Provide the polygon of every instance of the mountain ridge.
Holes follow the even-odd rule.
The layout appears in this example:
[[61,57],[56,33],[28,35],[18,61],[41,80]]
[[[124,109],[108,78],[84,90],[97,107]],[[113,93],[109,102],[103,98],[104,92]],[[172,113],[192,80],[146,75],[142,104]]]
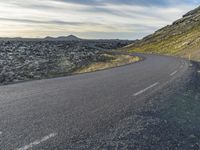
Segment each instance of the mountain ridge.
[[55,37],[51,37],[49,36],[44,38],[44,40],[52,40],[65,41],[79,41],[83,39],[77,38],[79,37],[72,35],[68,35],[70,36],[63,36]]
[[29,38],[15,37],[11,38],[7,37],[0,37],[0,40],[23,40],[27,41],[32,40],[37,40],[46,41],[50,40],[51,41],[79,41],[84,40],[74,35],[67,35],[69,36],[64,36],[54,37],[48,36],[44,38]]

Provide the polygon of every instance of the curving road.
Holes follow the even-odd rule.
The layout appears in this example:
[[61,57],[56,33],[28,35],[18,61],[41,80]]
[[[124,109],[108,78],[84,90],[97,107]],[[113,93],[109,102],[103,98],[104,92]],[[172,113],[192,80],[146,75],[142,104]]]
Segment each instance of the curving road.
[[181,59],[170,57],[150,55],[142,55],[146,59],[143,61],[129,65],[102,71],[66,77],[21,83],[10,85],[0,87],[0,149],[4,150],[21,149],[19,150],[32,149],[73,149],[73,143],[85,142],[86,137],[90,137],[100,132],[104,133],[107,130],[118,121],[126,117],[125,114],[131,109],[139,108],[144,103],[143,99],[158,91],[163,90],[163,86],[170,84],[188,70],[189,62]]

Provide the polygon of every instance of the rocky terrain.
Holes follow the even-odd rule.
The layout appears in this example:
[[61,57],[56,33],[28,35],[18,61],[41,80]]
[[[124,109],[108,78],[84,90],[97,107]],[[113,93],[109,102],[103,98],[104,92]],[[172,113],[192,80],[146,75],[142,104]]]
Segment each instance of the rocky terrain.
[[108,58],[104,54],[106,53],[105,50],[121,47],[129,43],[130,45],[130,41],[108,40],[95,40],[67,41],[63,41],[33,40],[10,40],[0,40],[0,85],[5,84],[29,80],[47,78],[61,76],[70,74],[75,70],[90,64],[94,62],[98,62],[107,61]]
[[200,61],[200,7],[199,7],[182,16],[182,18],[176,21],[171,25],[169,25],[157,31],[153,34],[146,37],[132,44],[125,48],[125,50],[127,50],[131,52],[140,52],[155,53],[180,56],[187,58],[190,58],[197,61]]

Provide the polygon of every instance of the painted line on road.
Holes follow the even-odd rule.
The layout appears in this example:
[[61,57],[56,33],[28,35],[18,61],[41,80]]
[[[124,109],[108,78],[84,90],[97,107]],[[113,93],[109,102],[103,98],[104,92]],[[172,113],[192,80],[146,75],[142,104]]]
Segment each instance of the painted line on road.
[[57,134],[58,133],[52,133],[48,135],[39,140],[37,140],[29,144],[24,146],[24,147],[19,148],[16,150],[27,150],[33,148],[33,146],[35,146],[41,144],[41,143],[46,141],[50,139],[51,138],[55,137]]
[[175,75],[178,71],[177,70],[173,72],[169,75],[171,76]]
[[2,133],[4,132],[0,131],[0,135],[4,134]]
[[160,83],[158,82],[155,83],[142,90],[134,94],[134,96],[137,96],[141,94],[154,87]]

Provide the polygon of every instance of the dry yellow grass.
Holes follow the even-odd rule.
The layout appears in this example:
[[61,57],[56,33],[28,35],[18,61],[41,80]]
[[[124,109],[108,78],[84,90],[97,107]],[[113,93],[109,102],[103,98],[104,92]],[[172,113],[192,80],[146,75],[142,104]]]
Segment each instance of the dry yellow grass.
[[113,58],[109,61],[107,62],[98,62],[91,64],[90,65],[83,68],[79,69],[74,72],[75,74],[80,73],[92,72],[100,70],[102,70],[106,69],[120,66],[128,64],[139,61],[140,59],[139,57],[127,55],[112,55],[104,54],[108,57],[109,57]]

